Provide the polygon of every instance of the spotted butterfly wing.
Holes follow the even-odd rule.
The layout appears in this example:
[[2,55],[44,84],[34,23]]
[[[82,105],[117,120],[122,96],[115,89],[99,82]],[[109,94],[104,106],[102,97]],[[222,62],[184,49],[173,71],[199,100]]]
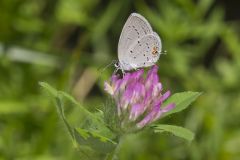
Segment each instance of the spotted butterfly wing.
[[118,47],[118,60],[119,58],[120,68],[123,70],[131,70],[135,68],[145,67],[153,65],[158,59],[159,58],[159,54],[154,55],[156,54],[154,53],[160,53],[161,47],[161,42],[159,36],[154,32],[153,31],[149,23],[144,17],[139,14],[135,13],[132,13],[129,17],[124,26],[122,32],[120,36]]
[[118,45],[118,55],[119,61],[125,62],[127,57],[126,54],[127,51],[132,44],[137,40],[138,40],[144,36],[153,32],[151,27],[147,20],[142,16],[141,15],[136,13],[132,13],[127,20],[122,30],[122,33],[121,33]]
[[136,41],[129,49],[126,54],[128,54],[129,55],[127,60],[130,66],[132,66],[132,68],[136,68],[145,67],[151,66],[155,64],[159,58],[162,46],[161,43],[161,41],[158,35],[154,32],[153,34],[149,34]]

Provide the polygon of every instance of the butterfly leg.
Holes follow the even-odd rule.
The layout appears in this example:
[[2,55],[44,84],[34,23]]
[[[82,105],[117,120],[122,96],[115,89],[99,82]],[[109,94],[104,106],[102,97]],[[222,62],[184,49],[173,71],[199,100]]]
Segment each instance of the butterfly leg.
[[118,72],[119,68],[116,68],[113,73],[114,74],[116,74]]

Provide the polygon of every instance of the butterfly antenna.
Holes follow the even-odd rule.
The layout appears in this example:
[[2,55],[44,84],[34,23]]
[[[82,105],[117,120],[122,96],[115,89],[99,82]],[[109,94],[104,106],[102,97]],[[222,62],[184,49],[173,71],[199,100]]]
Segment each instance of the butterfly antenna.
[[104,67],[102,66],[98,68],[98,72],[99,70],[101,74],[109,67],[112,65],[116,64],[117,62],[117,60],[112,60],[112,62],[108,64]]

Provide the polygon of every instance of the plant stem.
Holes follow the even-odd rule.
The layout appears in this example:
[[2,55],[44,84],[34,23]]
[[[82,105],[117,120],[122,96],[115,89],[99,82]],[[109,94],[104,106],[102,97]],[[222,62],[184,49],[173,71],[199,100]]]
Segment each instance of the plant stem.
[[126,135],[121,135],[123,136],[120,136],[117,146],[115,148],[111,153],[107,154],[106,158],[104,159],[107,160],[118,160],[119,158],[117,155],[117,154],[122,143],[123,139],[125,136]]

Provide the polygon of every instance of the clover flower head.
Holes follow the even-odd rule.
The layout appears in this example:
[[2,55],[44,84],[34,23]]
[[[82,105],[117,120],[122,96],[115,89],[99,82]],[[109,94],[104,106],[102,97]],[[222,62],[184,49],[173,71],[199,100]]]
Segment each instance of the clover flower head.
[[127,73],[121,78],[120,76],[113,74],[111,78],[110,82],[105,82],[105,89],[110,95],[114,100],[117,106],[117,110],[118,116],[121,121],[121,125],[123,128],[132,124],[138,129],[140,129],[149,124],[157,120],[165,113],[169,111],[175,107],[175,104],[169,104],[163,108],[162,105],[165,100],[170,96],[170,91],[166,91],[163,95],[162,90],[162,85],[159,81],[159,78],[157,72],[158,68],[155,64],[147,73],[146,77],[144,77],[144,70],[142,69],[136,71],[131,73]]

